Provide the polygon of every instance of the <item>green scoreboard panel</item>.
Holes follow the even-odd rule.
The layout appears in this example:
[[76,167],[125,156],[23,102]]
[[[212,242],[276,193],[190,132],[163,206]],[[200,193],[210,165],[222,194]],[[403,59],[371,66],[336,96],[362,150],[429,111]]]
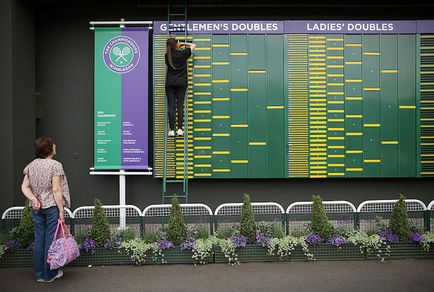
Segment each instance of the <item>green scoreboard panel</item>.
[[[188,166],[190,178],[280,178],[409,177],[434,176],[434,34],[295,34],[199,34],[189,34],[188,39],[198,45],[189,61],[189,107]],[[167,35],[154,34],[154,172],[156,177],[162,177],[164,121],[165,44]],[[173,149],[183,149],[183,139],[168,138],[168,175],[180,178],[183,174],[183,157]]]

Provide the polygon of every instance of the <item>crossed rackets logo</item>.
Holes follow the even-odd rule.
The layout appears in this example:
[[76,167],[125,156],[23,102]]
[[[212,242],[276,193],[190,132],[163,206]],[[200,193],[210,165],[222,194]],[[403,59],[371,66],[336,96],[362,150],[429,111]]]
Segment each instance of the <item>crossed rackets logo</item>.
[[113,63],[115,63],[120,66],[124,66],[128,65],[131,61],[133,57],[132,54],[133,54],[131,49],[128,44],[123,43],[122,43],[115,45],[112,49],[112,54],[111,59]]
[[103,60],[108,69],[115,73],[124,74],[132,71],[136,67],[139,62],[140,58],[140,49],[136,41],[132,38],[128,36],[116,36],[106,42],[103,51]]

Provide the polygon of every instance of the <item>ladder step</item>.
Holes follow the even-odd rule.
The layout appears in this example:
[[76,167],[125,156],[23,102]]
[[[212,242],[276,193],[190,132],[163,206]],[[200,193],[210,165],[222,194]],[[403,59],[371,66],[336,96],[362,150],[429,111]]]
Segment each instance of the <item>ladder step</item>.
[[166,183],[179,183],[184,182],[184,180],[166,180]]
[[187,14],[183,13],[171,13],[170,16],[184,16]]
[[[187,196],[183,195],[176,195],[178,199],[179,198],[184,198]],[[173,195],[166,195],[163,197],[168,198],[173,198]]]

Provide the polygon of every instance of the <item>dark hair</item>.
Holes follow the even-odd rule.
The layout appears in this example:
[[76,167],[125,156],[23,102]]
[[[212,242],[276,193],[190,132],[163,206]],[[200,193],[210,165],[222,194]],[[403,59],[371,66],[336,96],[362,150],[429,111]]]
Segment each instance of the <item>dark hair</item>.
[[44,159],[51,155],[53,151],[53,147],[54,143],[52,139],[48,137],[40,136],[42,137],[37,138],[34,143],[35,151],[36,158],[40,158]]
[[172,68],[176,70],[175,66],[173,64],[172,49],[176,49],[177,42],[176,41],[174,38],[168,38],[166,42],[166,53],[168,58],[168,62]]

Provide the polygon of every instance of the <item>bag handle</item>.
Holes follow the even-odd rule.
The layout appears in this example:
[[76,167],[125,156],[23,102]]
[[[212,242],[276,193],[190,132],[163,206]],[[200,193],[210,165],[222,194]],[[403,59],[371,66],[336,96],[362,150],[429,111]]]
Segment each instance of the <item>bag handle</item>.
[[59,219],[58,220],[56,230],[53,239],[53,241],[56,240],[56,239],[58,235],[60,230],[60,237],[66,238],[65,233],[64,227],[65,228],[67,229],[68,235],[72,235],[71,234],[68,228],[65,223],[61,223],[63,222]]

